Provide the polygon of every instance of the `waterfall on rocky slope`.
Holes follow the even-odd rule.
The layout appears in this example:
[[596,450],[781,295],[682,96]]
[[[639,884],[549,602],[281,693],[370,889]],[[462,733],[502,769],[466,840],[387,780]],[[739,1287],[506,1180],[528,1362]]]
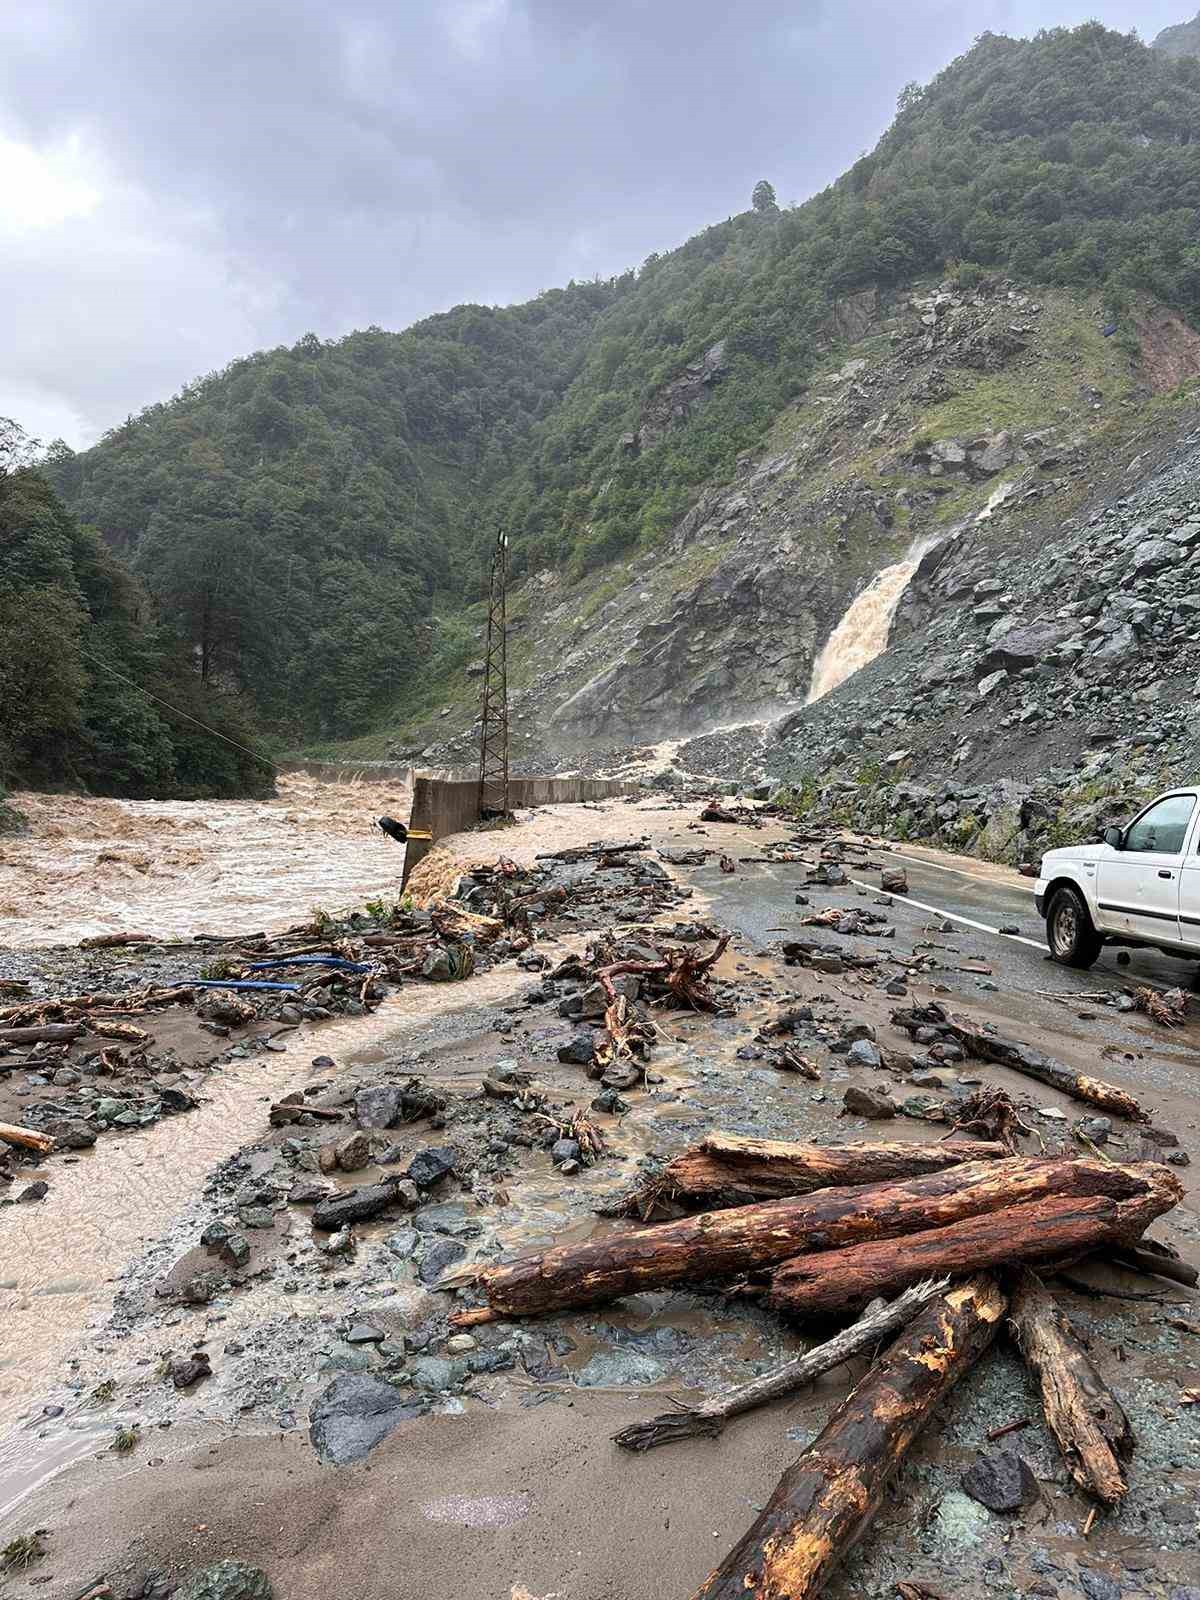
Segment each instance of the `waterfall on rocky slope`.
[[810,688],[806,703],[811,704],[823,697],[883,652],[886,648],[893,615],[923,555],[938,542],[940,535],[916,541],[902,560],[882,570],[853,601],[831,634],[814,662]]

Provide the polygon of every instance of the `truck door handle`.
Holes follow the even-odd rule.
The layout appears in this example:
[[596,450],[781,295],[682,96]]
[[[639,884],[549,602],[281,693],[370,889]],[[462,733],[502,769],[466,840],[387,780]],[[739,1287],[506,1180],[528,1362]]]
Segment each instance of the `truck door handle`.
[[1173,875],[1172,871],[1165,869],[1159,869],[1157,874],[1160,879],[1171,879]]

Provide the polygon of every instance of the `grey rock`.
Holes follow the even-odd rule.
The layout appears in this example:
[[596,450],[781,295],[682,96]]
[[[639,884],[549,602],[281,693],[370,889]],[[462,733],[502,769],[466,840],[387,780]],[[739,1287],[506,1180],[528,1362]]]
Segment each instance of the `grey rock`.
[[399,1119],[403,1092],[397,1085],[376,1085],[362,1088],[357,1093],[355,1099],[355,1118],[361,1128],[382,1130],[391,1126]]
[[273,1592],[270,1582],[262,1569],[237,1559],[226,1559],[211,1565],[195,1573],[175,1591],[174,1600],[272,1600]]
[[417,1414],[419,1409],[405,1402],[394,1387],[381,1379],[365,1374],[346,1373],[335,1378],[314,1404],[310,1419],[310,1439],[320,1459],[333,1465],[343,1465],[362,1459],[403,1420]]
[[447,1147],[433,1147],[420,1152],[414,1157],[407,1170],[407,1177],[420,1187],[428,1188],[442,1179],[454,1168],[455,1152]]
[[208,1354],[198,1350],[191,1357],[174,1359],[170,1364],[170,1375],[175,1388],[184,1389],[205,1378],[211,1376],[211,1366]]
[[616,1387],[634,1385],[640,1386],[653,1384],[665,1377],[669,1369],[663,1362],[636,1350],[620,1349],[600,1353],[592,1357],[583,1368],[576,1373],[574,1381],[580,1387]]
[[847,1061],[855,1065],[871,1068],[876,1068],[880,1067],[882,1060],[879,1048],[873,1041],[866,1039],[860,1039],[851,1044],[846,1054]]
[[843,1099],[844,1108],[849,1113],[862,1116],[871,1120],[882,1120],[895,1117],[897,1108],[886,1091],[852,1085],[846,1089]]
[[1028,1462],[1015,1451],[999,1449],[980,1457],[962,1475],[962,1487],[973,1498],[994,1512],[1008,1512],[1029,1506],[1037,1500],[1040,1492],[1037,1480]]
[[580,1154],[580,1146],[576,1140],[565,1138],[555,1142],[550,1151],[552,1161],[557,1165],[561,1165],[566,1162],[578,1161]]
[[464,1258],[466,1254],[466,1248],[455,1240],[438,1237],[427,1244],[418,1271],[420,1282],[433,1285],[448,1268]]
[[1081,1567],[1079,1571],[1079,1582],[1087,1600],[1121,1600],[1122,1594],[1121,1586],[1108,1574],[1096,1569]]
[[313,1215],[313,1227],[322,1231],[334,1232],[354,1223],[376,1216],[397,1199],[395,1185],[379,1184],[356,1188],[321,1202],[315,1209]]
[[579,1029],[573,1034],[568,1042],[558,1047],[557,1058],[559,1062],[567,1064],[589,1065],[593,1058],[594,1050],[592,1029]]

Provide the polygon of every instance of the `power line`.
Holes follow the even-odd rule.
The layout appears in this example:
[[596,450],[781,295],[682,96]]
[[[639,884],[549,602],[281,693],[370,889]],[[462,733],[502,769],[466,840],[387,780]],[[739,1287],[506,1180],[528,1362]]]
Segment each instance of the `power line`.
[[188,720],[213,736],[242,751],[277,773],[282,773],[282,769],[265,756],[240,743],[188,713],[179,709],[120,672],[105,661],[90,654],[91,653],[79,646],[81,656],[162,706],[176,716]]

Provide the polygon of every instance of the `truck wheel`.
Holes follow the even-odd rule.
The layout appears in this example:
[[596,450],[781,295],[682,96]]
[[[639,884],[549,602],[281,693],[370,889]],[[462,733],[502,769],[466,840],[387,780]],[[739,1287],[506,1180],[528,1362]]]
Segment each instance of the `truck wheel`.
[[1082,969],[1090,968],[1096,961],[1104,944],[1094,926],[1082,896],[1073,888],[1061,888],[1055,892],[1048,908],[1046,922],[1048,945],[1052,959],[1059,964]]

